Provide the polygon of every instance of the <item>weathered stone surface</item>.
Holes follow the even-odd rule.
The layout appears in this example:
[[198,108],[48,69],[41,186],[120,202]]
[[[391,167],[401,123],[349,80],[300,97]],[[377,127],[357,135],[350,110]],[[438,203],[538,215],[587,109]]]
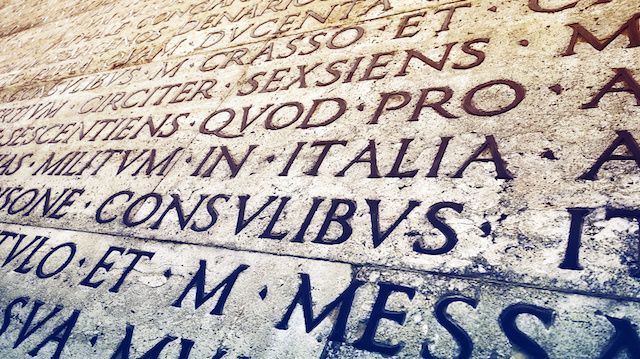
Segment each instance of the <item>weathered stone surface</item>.
[[[422,345],[427,345],[436,357],[455,357],[460,343],[433,310],[452,294],[479,302],[476,308],[454,302],[449,311],[473,342],[473,351],[460,351],[460,357],[635,357],[639,351],[637,308],[640,290],[639,193],[640,148],[638,144],[640,3],[631,0],[547,1],[308,1],[155,1],[139,2],[105,1],[7,2],[0,11],[0,149],[1,297],[5,317],[0,332],[0,352],[7,357],[111,357],[126,337],[127,324],[135,327],[129,358],[140,357],[163,338],[174,338],[160,356],[185,358],[268,357],[430,357]],[[239,266],[246,264],[220,313],[208,314],[219,293],[201,306],[197,297],[187,296],[181,309],[172,306],[198,269],[202,259],[208,263],[204,295]],[[45,311],[61,304],[60,324],[78,310],[78,323],[68,323],[69,337],[61,329],[42,350],[36,348],[56,326],[48,323],[29,337],[29,311],[40,300]],[[518,316],[517,324],[530,338],[530,345],[515,339],[504,316],[517,304],[538,306],[539,316]],[[297,308],[286,321],[287,309],[304,300],[306,277],[313,289],[312,314]],[[390,296],[388,307],[407,312],[406,319],[373,305],[388,290],[401,291]],[[317,323],[313,319],[347,287],[341,306]],[[95,288],[82,282],[96,266],[104,283]],[[121,262],[100,270],[101,257],[109,251]],[[152,252],[133,263],[128,250]],[[371,336],[403,347],[376,346]],[[30,298],[22,306],[9,304],[20,297]],[[384,315],[376,332],[376,313]]]

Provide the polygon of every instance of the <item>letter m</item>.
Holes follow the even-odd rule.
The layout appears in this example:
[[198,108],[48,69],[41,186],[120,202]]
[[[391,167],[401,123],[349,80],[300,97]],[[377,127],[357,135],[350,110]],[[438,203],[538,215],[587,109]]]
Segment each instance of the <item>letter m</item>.
[[155,149],[152,149],[149,153],[148,157],[136,171],[131,174],[132,176],[136,176],[144,170],[144,173],[148,176],[152,175],[157,169],[159,171],[155,174],[158,176],[165,176],[166,171],[168,171],[169,167],[172,163],[177,154],[185,148],[178,147],[163,159],[158,162],[156,158],[157,153]]
[[158,72],[149,79],[153,80],[159,77],[162,78],[169,76],[171,78],[175,76],[180,69],[188,59],[184,59],[184,60],[178,63],[171,68],[169,68],[169,62],[165,62],[163,68],[160,68]]
[[339,307],[338,314],[329,338],[330,341],[335,341],[344,342],[347,320],[352,307],[356,290],[365,283],[361,281],[355,280],[333,301],[324,307],[318,316],[314,318],[313,313],[313,302],[311,292],[312,288],[309,275],[304,273],[300,273],[301,282],[297,293],[282,319],[274,328],[287,331],[289,324],[288,324],[297,305],[301,306],[303,312],[306,332],[309,333],[319,325],[330,314]]
[[174,307],[180,308],[184,299],[191,290],[195,288],[195,309],[197,309],[215,296],[218,291],[222,290],[219,299],[210,314],[215,315],[222,315],[226,301],[228,298],[235,283],[242,272],[249,268],[249,266],[243,264],[237,267],[232,273],[209,292],[205,292],[206,260],[200,260],[200,267],[180,296],[172,305]]
[[578,23],[569,24],[568,26],[572,28],[573,32],[568,46],[561,56],[569,56],[575,54],[575,45],[581,40],[589,44],[594,48],[600,51],[604,50],[608,45],[621,35],[624,34],[629,38],[629,43],[628,48],[632,48],[640,46],[640,13],[636,13],[627,21],[612,35],[601,40],[594,35],[594,34]]

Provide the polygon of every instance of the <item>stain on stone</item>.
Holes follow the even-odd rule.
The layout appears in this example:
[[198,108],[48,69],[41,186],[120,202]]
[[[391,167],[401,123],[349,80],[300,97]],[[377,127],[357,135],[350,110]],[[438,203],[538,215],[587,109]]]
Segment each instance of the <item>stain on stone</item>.
[[640,279],[640,264],[638,256],[640,255],[638,249],[640,247],[637,230],[636,233],[626,236],[621,237],[624,239],[623,243],[625,243],[625,248],[619,257],[622,265],[627,266],[629,276],[634,277],[632,278]]

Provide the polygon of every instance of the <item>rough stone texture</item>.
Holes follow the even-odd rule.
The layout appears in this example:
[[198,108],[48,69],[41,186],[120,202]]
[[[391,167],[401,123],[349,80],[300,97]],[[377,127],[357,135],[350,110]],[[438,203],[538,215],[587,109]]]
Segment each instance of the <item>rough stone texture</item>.
[[640,162],[639,129],[640,83],[640,3],[635,0],[482,0],[474,1],[326,0],[96,1],[6,1],[0,4],[0,314],[0,352],[3,358],[156,358],[362,358],[389,357],[560,358],[639,357],[640,243],[638,238]]

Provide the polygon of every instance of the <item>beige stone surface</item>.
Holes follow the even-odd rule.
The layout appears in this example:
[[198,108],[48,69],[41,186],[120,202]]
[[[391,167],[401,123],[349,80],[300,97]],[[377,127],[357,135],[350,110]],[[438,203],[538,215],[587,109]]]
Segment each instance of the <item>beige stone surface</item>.
[[[560,358],[637,357],[640,291],[639,213],[640,149],[637,143],[640,96],[640,3],[633,0],[530,0],[426,1],[372,0],[154,1],[7,1],[0,3],[0,226],[0,314],[0,351],[3,357],[112,357],[126,337],[127,324],[135,327],[129,358],[140,358],[164,338],[173,338],[165,348],[147,356],[191,358],[292,358],[429,357],[422,347],[428,346],[436,357],[468,357],[434,310],[443,298],[462,295],[478,302],[476,309],[462,303],[451,304],[448,311],[473,343],[472,358],[543,357]],[[541,350],[522,344],[498,319],[516,304],[536,305],[554,318],[547,326],[530,313],[517,316],[516,324]],[[221,295],[218,291],[200,307],[197,292],[205,295],[241,265],[249,266],[231,287],[222,313],[209,314]],[[29,336],[29,312],[41,300],[43,312],[62,305],[56,323],[67,323],[68,337],[50,321]],[[313,288],[311,315],[296,307],[286,328],[277,327],[303,289],[307,274]],[[309,328],[309,322],[346,289],[362,280],[352,299]],[[186,297],[181,309],[172,305],[198,271],[200,260],[207,261],[206,284]],[[385,287],[395,290],[379,310],[405,311],[407,317],[396,321],[384,317],[375,328],[376,303]],[[81,283],[93,270],[106,282],[95,289]],[[395,347],[392,353],[363,342],[368,335]],[[131,249],[155,254],[132,263]],[[9,304],[21,296],[30,298],[23,306]],[[120,261],[106,269],[108,253]],[[345,324],[344,336],[334,334],[339,323]],[[77,323],[63,322],[77,310]],[[121,278],[120,291],[108,291]],[[414,292],[412,301],[400,288]]]

